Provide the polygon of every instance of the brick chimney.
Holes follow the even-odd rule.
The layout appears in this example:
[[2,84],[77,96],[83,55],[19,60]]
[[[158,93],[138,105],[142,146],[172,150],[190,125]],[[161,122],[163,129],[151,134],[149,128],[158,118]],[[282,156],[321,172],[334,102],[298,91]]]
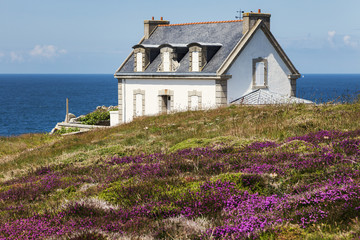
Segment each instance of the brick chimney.
[[243,34],[244,34],[252,28],[256,23],[258,19],[260,19],[264,21],[266,27],[270,30],[270,20],[271,14],[261,13],[261,9],[259,9],[257,13],[249,12],[251,13],[244,13],[243,16]]
[[163,17],[161,17],[161,20],[154,20],[154,17],[152,17],[152,20],[144,20],[144,33],[145,39],[148,39],[152,32],[156,27],[156,26],[161,25],[165,25],[170,24],[170,21],[163,20]]

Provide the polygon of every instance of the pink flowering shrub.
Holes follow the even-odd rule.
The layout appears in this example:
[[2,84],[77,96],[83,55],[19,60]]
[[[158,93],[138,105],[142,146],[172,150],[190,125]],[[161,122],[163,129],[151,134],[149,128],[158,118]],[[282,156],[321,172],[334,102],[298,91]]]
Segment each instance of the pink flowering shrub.
[[[112,236],[136,236],[147,235],[159,238],[167,238],[167,229],[193,229],[188,237],[194,239],[232,239],[259,238],[266,232],[277,233],[281,227],[291,223],[303,229],[319,224],[341,224],[345,226],[360,216],[360,131],[345,132],[335,131],[321,131],[303,136],[289,138],[284,143],[266,142],[256,142],[243,147],[222,146],[180,150],[170,154],[158,153],[147,155],[114,157],[90,166],[76,167],[70,164],[43,167],[26,175],[1,184],[0,193],[0,239],[24,239],[69,238],[79,235],[89,239],[104,238],[112,239]],[[207,228],[184,226],[186,220],[195,225],[198,218],[203,218],[208,221]],[[57,198],[73,198],[70,202],[58,206],[50,205]],[[87,184],[94,187],[81,188]],[[168,226],[181,223],[184,225]],[[89,200],[94,197],[99,200]]]

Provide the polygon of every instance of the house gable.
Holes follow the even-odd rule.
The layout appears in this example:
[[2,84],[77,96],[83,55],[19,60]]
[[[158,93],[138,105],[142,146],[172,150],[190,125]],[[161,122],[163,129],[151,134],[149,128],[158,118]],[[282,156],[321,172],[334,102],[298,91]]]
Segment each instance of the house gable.
[[246,46],[253,37],[256,32],[260,29],[263,31],[266,36],[268,40],[273,46],[276,51],[291,72],[291,75],[295,75],[294,77],[298,78],[300,74],[299,73],[277,41],[263,21],[264,20],[257,20],[257,21],[253,28],[248,31],[240,40],[234,48],[220,67],[217,71],[218,74],[225,74],[234,62],[235,60],[241,53]]
[[[292,76],[295,68],[291,69],[287,63],[283,60],[283,55],[277,50],[269,39],[266,33],[267,28],[261,28],[261,20],[253,29],[253,31],[249,32],[244,37],[239,43],[238,48],[235,48],[232,54],[232,60],[224,63],[222,70],[227,71],[222,74],[232,75],[232,78],[228,80],[228,103],[252,91],[260,88],[265,89],[285,95],[294,96],[296,91],[289,76]],[[264,68],[263,75],[263,85],[257,85],[257,66],[260,62]]]

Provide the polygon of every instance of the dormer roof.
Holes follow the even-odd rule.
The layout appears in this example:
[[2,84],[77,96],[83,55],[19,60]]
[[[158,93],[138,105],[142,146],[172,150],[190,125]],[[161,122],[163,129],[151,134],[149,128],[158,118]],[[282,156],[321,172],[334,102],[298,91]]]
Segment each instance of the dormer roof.
[[[214,56],[210,60],[202,70],[202,73],[215,73],[242,37],[242,20],[234,20],[232,21],[204,22],[194,23],[179,24],[159,25],[151,34],[148,39],[144,39],[141,43],[137,44],[133,48],[139,47],[150,48],[161,48],[164,44],[168,44],[173,48],[188,48],[188,44],[197,44],[201,46],[213,47],[217,47],[218,49]],[[132,53],[129,57],[119,69],[117,73],[121,75],[134,72],[134,57]],[[180,62],[180,66],[175,73],[189,73],[189,53],[187,53]],[[160,53],[148,66],[143,73],[156,73],[158,66],[161,62]]]
[[201,46],[212,47],[220,47],[223,45],[220,43],[212,43],[198,42],[195,42],[187,44],[187,47],[190,47],[196,45],[194,46],[199,46],[203,47]]

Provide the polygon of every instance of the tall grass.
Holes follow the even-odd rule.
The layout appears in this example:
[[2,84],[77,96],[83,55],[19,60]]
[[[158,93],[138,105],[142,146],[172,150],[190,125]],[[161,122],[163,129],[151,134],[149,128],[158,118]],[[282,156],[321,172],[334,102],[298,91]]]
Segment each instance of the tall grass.
[[17,137],[0,138],[0,178],[4,179],[24,173],[29,169],[33,169],[47,164],[71,162],[74,155],[84,155],[81,164],[89,163],[116,154],[123,155],[158,152],[168,152],[171,147],[189,138],[199,138],[212,139],[224,136],[230,136],[240,140],[271,140],[280,141],[293,136],[301,135],[320,130],[354,130],[359,128],[360,108],[360,102],[349,104],[335,104],[313,105],[296,104],[292,105],[240,106],[233,105],[226,107],[209,110],[181,112],[173,114],[138,118],[130,123],[107,129],[99,129],[79,135],[60,137],[51,136],[46,134],[30,134]]

